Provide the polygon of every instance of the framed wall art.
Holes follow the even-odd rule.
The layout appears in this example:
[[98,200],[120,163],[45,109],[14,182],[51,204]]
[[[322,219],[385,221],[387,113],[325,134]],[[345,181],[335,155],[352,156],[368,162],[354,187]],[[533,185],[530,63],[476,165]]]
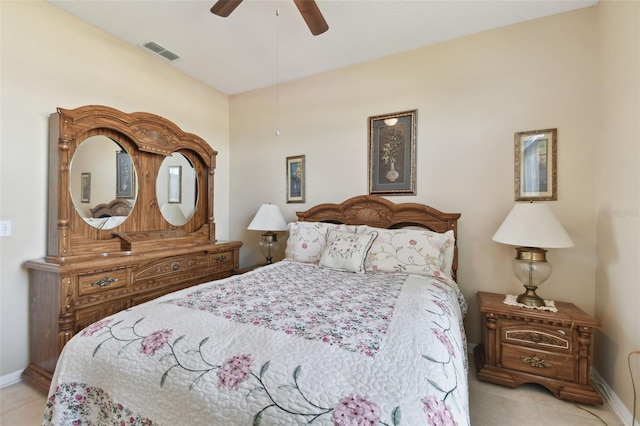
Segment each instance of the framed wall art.
[[291,156],[286,158],[286,203],[305,203],[305,155],[299,155],[297,156]]
[[126,151],[122,150],[116,153],[116,198],[125,198],[130,199],[135,197],[135,184],[136,180],[134,174],[135,173],[130,155]]
[[557,200],[557,129],[534,130],[515,133],[515,201],[546,201]]
[[369,194],[400,195],[416,195],[416,127],[417,109],[395,113],[369,117],[369,156],[368,160],[369,178]]
[[182,203],[182,166],[168,166],[168,203]]
[[83,172],[85,173],[81,173],[81,203],[90,203],[91,189],[91,173],[87,172]]

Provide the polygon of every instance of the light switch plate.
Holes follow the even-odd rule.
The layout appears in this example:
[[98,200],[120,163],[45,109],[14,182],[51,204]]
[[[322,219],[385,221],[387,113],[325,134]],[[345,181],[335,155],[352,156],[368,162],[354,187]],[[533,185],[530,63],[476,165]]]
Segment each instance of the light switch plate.
[[2,220],[4,221],[0,221],[0,237],[5,236],[11,236],[12,234],[12,222],[7,220]]

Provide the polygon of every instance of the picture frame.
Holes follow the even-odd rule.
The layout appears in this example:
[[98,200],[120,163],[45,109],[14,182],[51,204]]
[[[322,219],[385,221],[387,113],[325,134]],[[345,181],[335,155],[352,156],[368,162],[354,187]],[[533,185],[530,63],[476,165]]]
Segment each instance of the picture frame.
[[136,193],[135,184],[136,184],[135,173],[130,155],[124,150],[116,152],[116,197],[130,199],[134,198]]
[[91,173],[87,172],[83,172],[81,175],[81,203],[90,203],[91,191]]
[[306,198],[305,179],[306,170],[305,169],[305,155],[299,155],[293,156],[286,157],[286,203],[304,203]]
[[182,166],[168,166],[168,203],[176,204],[180,204],[182,201]]
[[369,117],[369,153],[368,157],[369,187],[369,194],[402,195],[416,195],[416,128],[417,110],[406,111]]
[[515,201],[557,201],[557,128],[529,131],[515,133],[515,172]]

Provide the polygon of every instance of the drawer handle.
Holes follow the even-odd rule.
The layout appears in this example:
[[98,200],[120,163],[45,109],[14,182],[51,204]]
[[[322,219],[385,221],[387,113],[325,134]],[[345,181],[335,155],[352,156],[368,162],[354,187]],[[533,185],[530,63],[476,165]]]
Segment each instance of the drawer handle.
[[522,356],[521,359],[522,362],[527,363],[531,366],[537,368],[544,368],[551,367],[553,364],[549,361],[542,359],[537,356],[529,357],[531,356]]
[[226,255],[221,255],[217,257],[216,256],[215,260],[220,263],[221,263],[227,260],[228,258],[228,256]]
[[174,272],[175,271],[179,270],[180,266],[179,262],[174,262],[171,264],[171,268]]
[[101,279],[96,281],[91,282],[90,285],[93,287],[99,286],[100,287],[106,287],[118,281],[120,279],[116,278],[113,278],[105,277]]

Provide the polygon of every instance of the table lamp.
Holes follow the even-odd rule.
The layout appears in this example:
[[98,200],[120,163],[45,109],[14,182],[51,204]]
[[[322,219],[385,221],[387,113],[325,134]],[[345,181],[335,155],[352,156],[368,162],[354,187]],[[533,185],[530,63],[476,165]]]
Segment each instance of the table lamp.
[[516,203],[494,235],[491,240],[501,243],[516,246],[516,256],[513,262],[513,269],[516,276],[527,290],[517,297],[517,302],[531,307],[545,306],[544,300],[537,295],[535,291],[551,274],[551,264],[546,261],[546,248],[558,248],[573,247],[574,243],[547,204],[531,202],[527,203]]
[[261,252],[265,255],[267,264],[271,264],[274,253],[278,250],[279,246],[277,239],[277,235],[274,231],[283,231],[287,230],[287,225],[277,205],[269,204],[262,204],[247,229],[250,230],[267,231],[261,234],[261,240],[259,244]]

